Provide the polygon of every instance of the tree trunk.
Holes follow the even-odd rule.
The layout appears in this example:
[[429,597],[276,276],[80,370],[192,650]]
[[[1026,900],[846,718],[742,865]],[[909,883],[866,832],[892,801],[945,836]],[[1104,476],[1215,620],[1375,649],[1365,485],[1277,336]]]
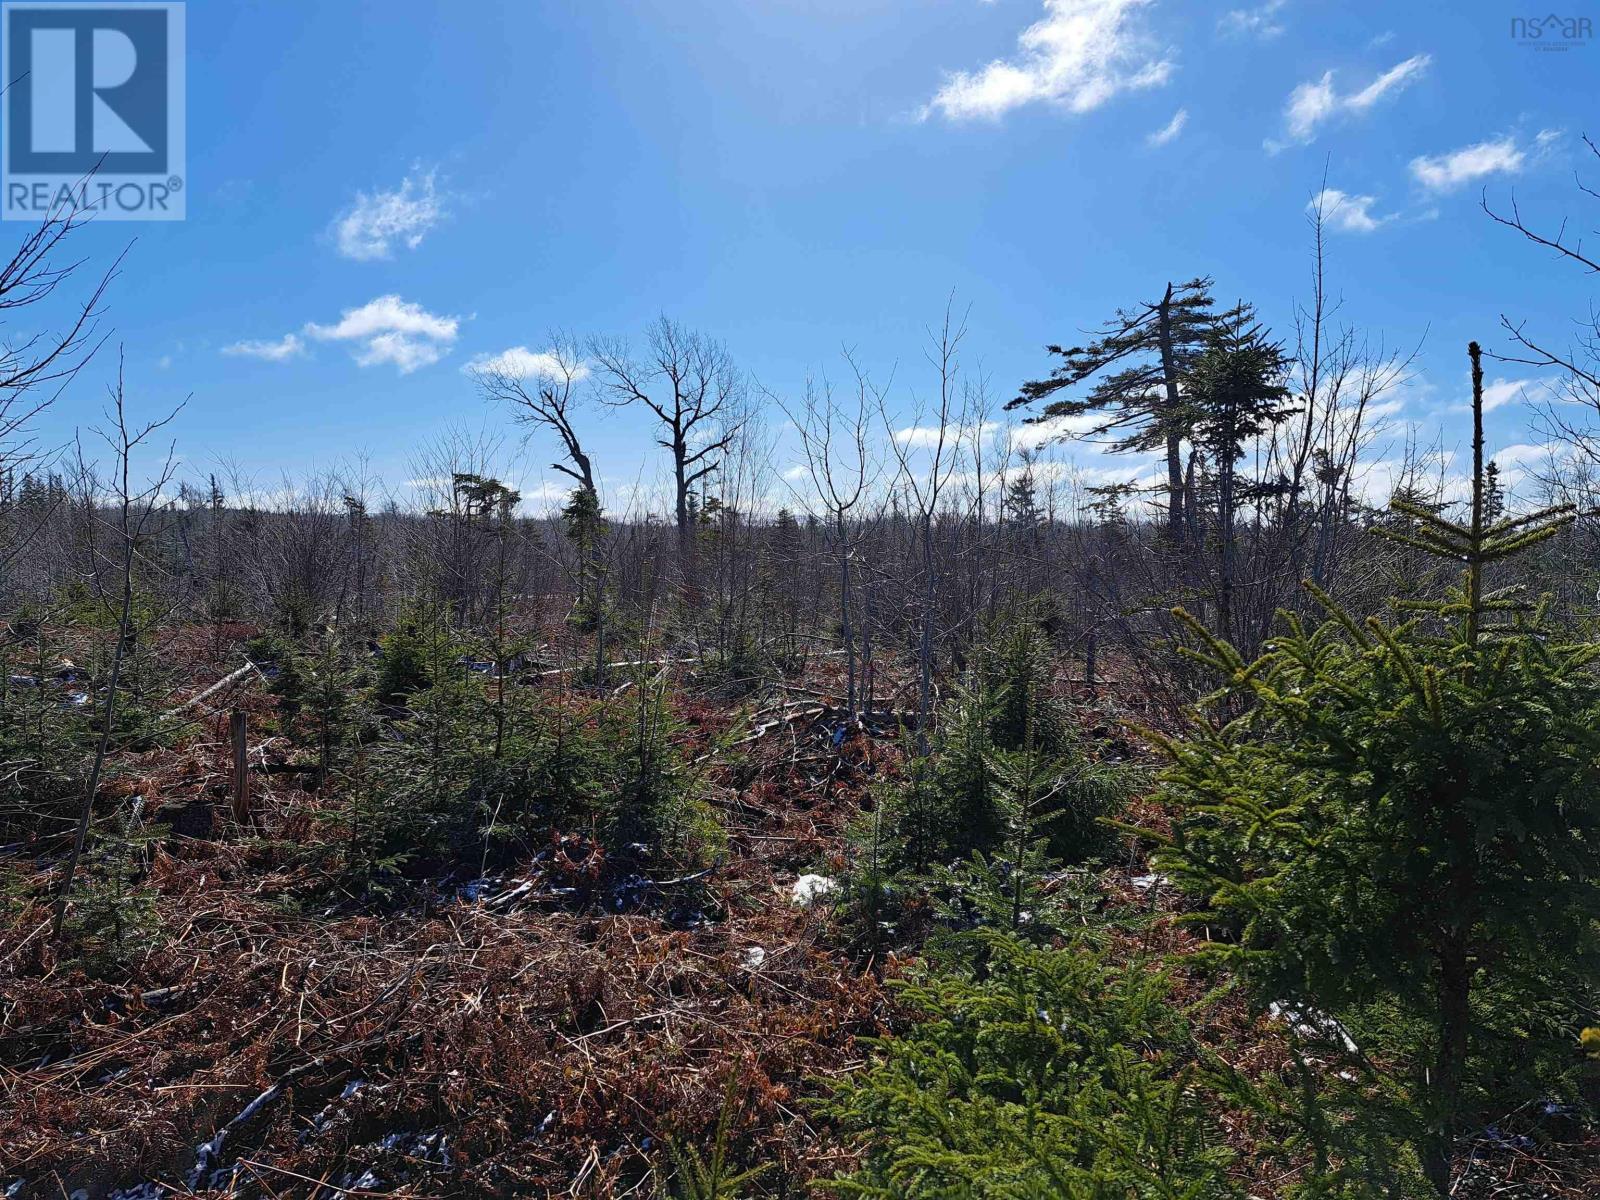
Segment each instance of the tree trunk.
[[1226,421],[1222,460],[1218,463],[1219,485],[1219,557],[1218,632],[1224,640],[1234,641],[1233,601],[1235,554],[1234,540],[1236,523],[1235,498],[1236,465],[1231,458],[1236,436],[1234,416],[1230,409]]
[[852,715],[856,710],[857,698],[856,650],[850,600],[851,579],[850,575],[849,548],[844,517],[841,513],[837,520],[837,528],[839,548],[840,578],[841,635],[846,656],[847,678],[847,706]]
[[925,513],[921,520],[922,563],[924,575],[924,595],[919,654],[919,696],[917,730],[918,754],[926,755],[929,751],[928,729],[931,723],[931,691],[933,667],[933,631],[937,590],[934,574],[934,562],[930,513]]
[[1433,1070],[1432,1116],[1422,1156],[1424,1170],[1430,1184],[1441,1198],[1449,1198],[1453,1155],[1453,1119],[1458,1107],[1469,1043],[1470,1000],[1470,969],[1464,931],[1453,931],[1440,952],[1438,994],[1439,1040]]
[[66,910],[77,866],[84,850],[94,802],[102,776],[114,725],[117,693],[125,652],[129,642],[133,585],[132,577],[135,553],[133,537],[129,529],[129,507],[127,499],[127,463],[125,450],[123,460],[123,498],[121,512],[121,525],[123,545],[122,582],[117,635],[94,759],[79,815],[73,846],[64,869],[55,904],[51,937],[59,937],[63,928]]
[[597,690],[604,689],[605,677],[607,621],[605,585],[602,569],[603,565],[598,548],[591,543],[589,550],[593,614],[595,633],[594,683]]
[[681,565],[687,582],[693,547],[693,532],[689,502],[689,485],[686,480],[687,445],[676,441],[673,446],[675,490],[675,512]]
[[1181,450],[1181,432],[1178,422],[1180,402],[1172,337],[1170,308],[1174,289],[1169,281],[1158,309],[1158,333],[1164,386],[1166,398],[1163,414],[1169,494],[1168,507],[1168,535],[1175,544],[1184,541],[1185,490]]

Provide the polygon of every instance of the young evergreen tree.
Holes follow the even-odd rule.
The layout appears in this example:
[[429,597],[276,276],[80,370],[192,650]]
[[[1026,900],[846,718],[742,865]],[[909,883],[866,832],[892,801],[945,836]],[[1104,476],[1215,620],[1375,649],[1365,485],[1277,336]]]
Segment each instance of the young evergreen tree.
[[1178,1002],[1170,974],[1140,962],[1116,965],[1090,945],[1039,948],[1006,933],[987,929],[976,935],[988,943],[981,973],[957,966],[916,972],[899,986],[902,1003],[921,1017],[902,1036],[874,1042],[871,1063],[837,1081],[824,1110],[862,1152],[856,1170],[823,1185],[832,1195],[989,1200],[1243,1200],[1246,1195],[1215,1114],[1230,1082],[1214,1069],[1189,1024],[1190,1007]]
[[607,646],[607,612],[605,559],[601,546],[608,527],[597,492],[592,487],[582,486],[573,490],[562,513],[565,536],[576,546],[578,557],[577,574],[578,604],[574,616],[575,624],[583,631],[593,630],[595,636],[594,683],[597,688],[604,687]]
[[[1553,994],[1567,1023],[1581,1023],[1583,979],[1593,979],[1600,894],[1600,686],[1592,667],[1600,646],[1563,644],[1543,623],[1543,610],[1486,582],[1490,567],[1553,536],[1574,517],[1565,506],[1489,522],[1483,444],[1481,351],[1471,344],[1474,422],[1471,512],[1463,522],[1399,498],[1392,505],[1405,522],[1374,530],[1386,538],[1465,567],[1459,586],[1444,601],[1397,601],[1398,619],[1359,622],[1313,586],[1330,619],[1314,631],[1286,616],[1287,630],[1253,663],[1190,619],[1203,647],[1194,654],[1251,702],[1243,715],[1219,727],[1198,719],[1184,741],[1162,741],[1170,757],[1164,793],[1182,815],[1154,861],[1203,905],[1192,920],[1232,936],[1214,947],[1269,999],[1346,1014],[1380,1004],[1402,1016],[1374,1030],[1391,1044],[1370,1047],[1406,1071],[1399,1114],[1430,1191],[1449,1195],[1454,1134],[1471,1107],[1493,1101],[1491,1088],[1508,1077],[1515,1059],[1556,1044],[1570,1057],[1570,1032],[1546,1027]],[[1405,1028],[1426,1031],[1408,1045]]]
[[1289,364],[1281,345],[1273,340],[1248,306],[1242,304],[1218,320],[1190,374],[1189,400],[1194,422],[1193,439],[1207,457],[1216,477],[1216,537],[1218,557],[1217,630],[1225,637],[1238,638],[1234,609],[1236,565],[1236,519],[1241,506],[1273,493],[1271,483],[1239,480],[1238,466],[1252,443],[1293,413],[1290,391],[1285,385]]

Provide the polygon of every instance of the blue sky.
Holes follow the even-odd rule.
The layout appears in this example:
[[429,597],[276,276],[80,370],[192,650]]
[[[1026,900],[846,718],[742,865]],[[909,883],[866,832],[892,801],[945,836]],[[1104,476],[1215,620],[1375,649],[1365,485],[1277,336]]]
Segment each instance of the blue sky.
[[[1248,297],[1283,334],[1309,286],[1308,201],[1323,183],[1349,197],[1336,215],[1328,263],[1345,319],[1396,349],[1423,344],[1398,417],[1428,437],[1447,420],[1446,446],[1458,446],[1468,338],[1499,348],[1502,311],[1563,339],[1591,302],[1587,282],[1492,224],[1477,208],[1481,189],[1541,220],[1575,212],[1600,44],[1547,54],[1516,44],[1502,3],[1180,3],[1176,0],[654,0],[251,3],[193,0],[188,6],[188,221],[97,226],[81,239],[102,260],[136,237],[107,314],[126,351],[130,395],[148,413],[193,394],[174,431],[191,475],[231,459],[267,481],[364,454],[399,493],[418,448],[451,424],[517,433],[476,395],[462,365],[516,346],[540,352],[548,329],[636,336],[659,311],[723,339],[765,388],[794,394],[809,370],[837,369],[843,344],[884,374],[898,362],[897,403],[926,388],[924,332],[952,291],[970,311],[967,359],[1004,398],[1050,365],[1042,349],[1174,280],[1211,273],[1220,298]],[[602,475],[631,479],[656,458],[636,417],[597,413],[590,426]],[[52,412],[43,432],[57,439],[98,413],[111,359],[95,363]],[[1490,417],[1497,446],[1530,442],[1515,385],[1528,370],[1494,366],[1506,401]],[[535,486],[550,449],[536,446],[522,481]]]

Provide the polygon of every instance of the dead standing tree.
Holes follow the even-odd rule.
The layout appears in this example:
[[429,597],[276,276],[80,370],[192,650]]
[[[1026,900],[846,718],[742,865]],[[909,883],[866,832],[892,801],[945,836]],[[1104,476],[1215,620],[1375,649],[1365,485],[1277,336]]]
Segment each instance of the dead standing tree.
[[585,452],[574,419],[582,403],[576,387],[589,374],[575,340],[566,334],[551,335],[549,351],[523,360],[506,355],[468,368],[469,374],[485,399],[507,405],[520,425],[554,434],[560,443],[564,460],[551,463],[552,469],[572,479],[581,488],[593,493],[597,490],[590,456]]
[[[73,844],[59,883],[52,923],[52,937],[61,935],[76,870],[82,855],[113,732],[121,670],[132,634],[135,566],[150,522],[161,507],[159,502],[177,467],[171,446],[157,475],[143,488],[135,492],[132,480],[132,459],[141,446],[176,417],[182,405],[164,417],[133,430],[129,427],[125,405],[121,364],[112,394],[111,428],[97,431],[110,447],[113,458],[112,497],[116,523],[114,529],[118,559],[117,633],[100,716],[100,728],[91,770],[82,801]],[[88,488],[93,474],[83,460],[80,446],[81,473]]]
[[576,584],[579,604],[596,632],[595,673],[597,686],[603,686],[607,635],[605,583],[607,566],[604,543],[605,523],[591,456],[584,448],[575,420],[583,402],[577,386],[590,374],[576,340],[568,334],[551,333],[549,351],[522,360],[505,355],[468,370],[484,398],[508,405],[517,421],[533,431],[549,431],[560,444],[563,460],[551,463],[551,468],[577,484],[562,512],[569,537],[577,548]]
[[965,320],[953,320],[953,299],[947,305],[941,325],[929,333],[928,359],[938,375],[938,402],[931,414],[918,408],[909,427],[895,430],[882,391],[876,394],[877,406],[897,468],[897,486],[904,497],[916,541],[922,586],[919,617],[917,746],[919,754],[928,754],[933,690],[935,628],[938,615],[939,581],[935,551],[935,522],[944,493],[957,469],[963,428],[968,424],[968,390],[958,387],[959,364],[958,351],[966,332]]
[[1308,211],[1314,249],[1310,301],[1295,307],[1295,348],[1291,358],[1297,411],[1274,430],[1265,452],[1263,479],[1276,482],[1276,519],[1264,526],[1257,540],[1255,573],[1259,581],[1249,625],[1240,630],[1242,647],[1258,646],[1268,638],[1279,608],[1301,606],[1308,601],[1299,583],[1307,575],[1320,586],[1332,590],[1342,561],[1342,543],[1354,533],[1350,522],[1358,457],[1380,430],[1382,417],[1371,412],[1380,399],[1406,382],[1416,350],[1403,355],[1372,347],[1351,328],[1333,325],[1340,303],[1330,297],[1327,285],[1325,244],[1327,224],[1341,202],[1330,201],[1325,178]]
[[[26,471],[41,455],[29,428],[102,344],[96,329],[104,295],[123,258],[119,255],[81,302],[73,305],[63,326],[53,331],[28,332],[17,338],[0,341],[0,484],[9,484],[17,474]],[[88,220],[75,208],[68,206],[53,209],[24,239],[0,269],[0,321],[8,312],[46,302],[82,266],[82,260],[58,262],[65,241]],[[27,548],[43,519],[34,522],[34,528],[7,528],[6,514],[0,513],[0,602],[4,601],[6,568]]]
[[855,376],[855,403],[845,408],[836,401],[832,386],[825,378],[820,389],[808,380],[802,411],[797,414],[776,400],[800,435],[804,464],[825,514],[827,540],[831,544],[838,570],[840,631],[846,662],[847,706],[852,713],[857,710],[858,694],[856,639],[853,596],[852,561],[861,532],[859,525],[852,531],[853,513],[877,480],[882,468],[868,448],[871,421],[868,380],[848,351],[845,356]]
[[[1591,421],[1600,413],[1600,316],[1592,311],[1578,322],[1579,331],[1570,347],[1556,348],[1539,336],[1526,333],[1526,323],[1502,314],[1501,325],[1517,347],[1510,353],[1489,355],[1504,362],[1555,370],[1562,376],[1553,401],[1539,402],[1539,416],[1554,439],[1569,445],[1590,462],[1600,462],[1600,435]],[[1480,205],[1494,221],[1520,234],[1524,239],[1587,275],[1600,275],[1600,255],[1585,247],[1581,235],[1572,235],[1567,217],[1554,228],[1538,229],[1525,220],[1513,194],[1508,214],[1491,207],[1485,192]],[[1600,199],[1600,191],[1578,179],[1578,188],[1592,200]],[[1600,146],[1585,136],[1585,145],[1595,159],[1600,161]],[[1583,415],[1574,419],[1573,411]]]
[[738,429],[724,418],[738,409],[747,387],[724,344],[681,326],[662,315],[647,332],[648,352],[643,359],[634,359],[624,341],[596,339],[590,343],[590,354],[599,369],[599,381],[612,403],[622,406],[638,403],[654,414],[659,423],[657,442],[672,456],[675,515],[680,563],[685,579],[690,577],[694,546],[694,515],[691,499],[695,485],[718,469],[720,455],[732,443]]

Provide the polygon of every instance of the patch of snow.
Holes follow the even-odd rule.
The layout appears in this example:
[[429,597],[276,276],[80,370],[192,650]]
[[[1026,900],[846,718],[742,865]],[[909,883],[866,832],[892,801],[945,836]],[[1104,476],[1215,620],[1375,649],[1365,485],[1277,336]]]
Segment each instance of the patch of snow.
[[1308,1007],[1301,1007],[1280,1002],[1272,1002],[1267,1009],[1268,1015],[1274,1019],[1283,1021],[1299,1036],[1317,1039],[1341,1046],[1348,1054],[1358,1053],[1358,1048],[1346,1029],[1336,1018]]
[[791,897],[792,903],[809,907],[825,900],[839,892],[840,886],[835,880],[819,874],[809,873],[799,877],[793,886]]

